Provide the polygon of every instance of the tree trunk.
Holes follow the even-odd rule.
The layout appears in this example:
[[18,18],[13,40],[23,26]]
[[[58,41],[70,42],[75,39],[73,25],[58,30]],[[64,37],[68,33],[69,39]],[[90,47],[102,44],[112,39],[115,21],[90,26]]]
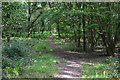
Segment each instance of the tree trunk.
[[[77,37],[77,43],[78,41],[77,47],[80,47],[80,37],[81,39],[80,34],[80,30],[78,30],[78,36],[77,34],[78,39]],[[78,25],[81,26],[81,25],[82,24]]]
[[57,24],[57,25],[58,37],[60,38],[61,37],[60,30],[59,24]]
[[80,47],[80,37],[78,37],[78,43],[77,47]]
[[90,48],[91,46],[91,51],[94,51],[94,42],[93,31],[91,29],[91,39],[90,40],[91,44]]
[[83,26],[83,50],[86,51],[86,38],[85,25],[85,18],[83,14],[83,22],[82,20]]
[[104,34],[101,34],[102,40],[104,44],[107,54],[105,55],[110,56],[114,56],[114,53],[115,45],[114,45],[108,41],[105,40],[107,40]]
[[41,24],[42,28],[42,35],[44,32],[44,20],[42,20],[42,26]]
[[32,3],[28,2],[28,15],[29,13],[28,20],[28,28],[27,33],[28,33],[27,37],[30,37],[31,32],[30,31],[31,25],[30,21],[31,15],[30,4]]
[[[82,20],[83,32],[83,51],[86,51],[86,37],[85,26],[86,22],[85,24],[85,15],[83,13]],[[83,2],[83,10],[85,8],[85,4]]]
[[[117,54],[118,58],[118,65],[120,65],[120,47],[118,50],[118,56]],[[118,69],[118,74],[120,74],[120,66],[116,69]]]
[[76,33],[74,30],[74,38],[75,42],[77,42]]
[[7,35],[7,42],[10,42],[10,35]]

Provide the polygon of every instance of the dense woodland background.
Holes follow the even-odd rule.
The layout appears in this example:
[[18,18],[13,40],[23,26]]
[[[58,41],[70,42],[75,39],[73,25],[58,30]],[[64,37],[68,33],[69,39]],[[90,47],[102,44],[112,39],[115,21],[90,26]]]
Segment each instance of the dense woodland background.
[[[55,37],[60,45],[64,43],[60,42],[63,40],[68,41],[69,44],[72,44],[68,47],[73,47],[68,49],[70,49],[77,52],[82,52],[88,55],[88,54],[92,55],[91,53],[99,54],[99,56],[112,56],[114,62],[116,56],[118,56],[120,52],[118,52],[120,47],[120,3],[118,2],[111,2],[113,3],[108,2],[104,2],[100,3],[100,2],[95,3],[91,2],[87,3],[88,2],[3,2],[2,5],[2,10],[3,8],[2,14],[2,18],[3,30],[2,34],[3,40],[3,64],[5,64],[3,67],[4,69],[10,71],[8,70],[14,71],[11,69],[15,69],[15,66],[10,67],[6,59],[9,59],[15,61],[15,59],[20,59],[13,56],[19,54],[20,57],[23,57],[24,50],[24,48],[20,48],[23,52],[19,53],[20,51],[16,52],[14,51],[18,44],[14,42],[25,41],[26,41],[30,43],[28,44],[29,48],[30,46],[34,47],[34,43],[38,41],[43,42],[40,39],[44,41],[48,39],[51,36]],[[48,51],[48,47],[47,48],[47,50],[42,49],[38,49],[44,44],[47,46],[46,41],[45,43],[39,45],[37,49],[37,53],[38,52],[52,51],[51,50],[50,47]],[[29,42],[31,39],[36,39],[34,42]],[[12,44],[15,48],[11,48],[10,44]],[[4,71],[5,75],[8,75],[9,71],[8,73]],[[19,71],[18,69],[18,73],[14,73],[18,75]],[[110,72],[112,73],[116,73],[117,75],[117,72]],[[11,77],[11,75],[10,75],[6,77]],[[117,77],[114,74],[113,76]],[[117,66],[117,68],[119,70]]]

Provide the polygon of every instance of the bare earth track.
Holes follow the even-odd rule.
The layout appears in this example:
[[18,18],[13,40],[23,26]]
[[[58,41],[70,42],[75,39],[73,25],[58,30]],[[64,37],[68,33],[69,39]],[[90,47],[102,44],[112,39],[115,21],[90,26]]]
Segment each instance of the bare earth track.
[[86,63],[93,63],[93,64],[100,61],[104,60],[106,57],[101,56],[103,57],[101,57],[95,54],[89,55],[91,54],[85,54],[78,52],[72,52],[59,47],[58,46],[60,45],[56,44],[55,45],[54,39],[52,36],[50,39],[49,37],[50,45],[50,46],[56,50],[57,51],[50,53],[52,54],[59,58],[62,58],[66,60],[66,62],[64,62],[58,63],[58,65],[60,69],[60,73],[57,75],[53,77],[56,78],[80,78],[83,74],[83,72],[82,65]]

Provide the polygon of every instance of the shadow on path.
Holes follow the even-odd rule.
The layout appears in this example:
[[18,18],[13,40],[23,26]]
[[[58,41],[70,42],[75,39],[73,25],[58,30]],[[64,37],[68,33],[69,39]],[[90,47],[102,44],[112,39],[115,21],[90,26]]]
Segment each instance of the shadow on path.
[[94,64],[95,63],[103,60],[107,57],[101,57],[95,54],[89,55],[91,54],[86,54],[78,52],[74,52],[66,50],[57,46],[60,46],[57,44],[55,44],[54,39],[54,37],[50,37],[52,38],[49,38],[50,44],[50,46],[56,50],[56,52],[54,52],[50,53],[56,56],[56,57],[65,59],[66,61],[67,62],[58,63],[58,65],[60,68],[60,73],[53,78],[79,78],[83,75],[82,66],[83,64],[88,63]]

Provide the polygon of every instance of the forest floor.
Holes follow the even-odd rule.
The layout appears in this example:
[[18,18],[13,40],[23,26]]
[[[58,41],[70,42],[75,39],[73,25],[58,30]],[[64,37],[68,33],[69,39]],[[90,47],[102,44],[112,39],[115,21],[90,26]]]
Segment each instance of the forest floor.
[[100,56],[96,54],[86,54],[79,52],[75,52],[66,50],[61,47],[60,46],[60,45],[55,43],[54,38],[55,37],[50,37],[49,39],[50,45],[54,50],[55,48],[55,52],[51,52],[50,54],[54,55],[58,58],[60,59],[64,59],[66,61],[60,62],[58,64],[58,68],[59,66],[60,70],[59,74],[54,76],[54,78],[78,78],[82,77],[83,73],[82,65],[87,63],[92,64],[99,62],[106,59],[106,57],[104,56]]

